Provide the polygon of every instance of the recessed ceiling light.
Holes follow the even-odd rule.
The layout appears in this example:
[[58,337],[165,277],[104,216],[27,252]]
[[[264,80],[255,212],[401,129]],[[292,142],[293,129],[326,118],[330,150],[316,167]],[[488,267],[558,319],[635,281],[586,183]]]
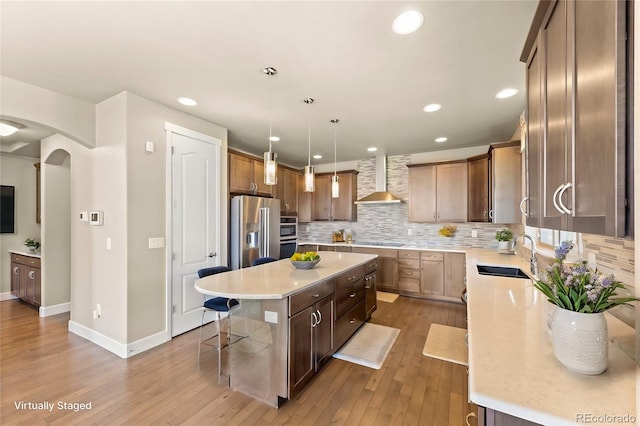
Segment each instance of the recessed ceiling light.
[[442,106],[439,104],[433,103],[435,104],[430,104],[426,105],[423,109],[424,112],[434,112],[440,110]]
[[187,106],[196,106],[197,104],[198,103],[194,100],[190,98],[186,97],[180,97],[176,100],[181,104]]
[[415,11],[408,11],[401,14],[395,18],[392,24],[392,28],[395,33],[403,35],[408,34],[414,32],[419,29],[422,25],[424,21],[424,17],[421,12]]
[[15,133],[19,130],[19,128],[15,126],[1,122],[0,123],[0,136],[5,137],[5,136],[9,136]]
[[277,136],[270,136],[269,139],[271,142],[276,142],[280,141],[280,138]]
[[367,150],[367,151],[372,152],[378,151],[377,150],[377,148],[375,147],[369,147]]
[[502,90],[495,95],[495,97],[499,99],[503,99],[511,97],[515,95],[519,92],[517,89],[509,88],[507,88]]
[[439,137],[435,139],[435,142],[440,143],[446,142],[447,140],[447,138],[445,137]]
[[322,155],[318,154],[313,155],[313,158],[316,159],[321,159],[322,157]]

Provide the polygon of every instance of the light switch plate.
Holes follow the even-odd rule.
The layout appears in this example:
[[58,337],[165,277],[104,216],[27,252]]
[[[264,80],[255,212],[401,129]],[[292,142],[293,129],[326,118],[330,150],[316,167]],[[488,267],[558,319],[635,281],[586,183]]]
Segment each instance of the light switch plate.
[[80,221],[87,222],[89,221],[89,216],[87,211],[81,211],[79,214]]
[[148,153],[153,153],[154,151],[154,143],[150,141],[146,141],[145,144],[145,151]]
[[93,211],[89,213],[89,221],[90,225],[96,226],[100,226],[103,225],[103,212],[101,211]]
[[159,248],[163,248],[164,246],[164,238],[162,237],[153,237],[148,239],[148,248],[150,249]]

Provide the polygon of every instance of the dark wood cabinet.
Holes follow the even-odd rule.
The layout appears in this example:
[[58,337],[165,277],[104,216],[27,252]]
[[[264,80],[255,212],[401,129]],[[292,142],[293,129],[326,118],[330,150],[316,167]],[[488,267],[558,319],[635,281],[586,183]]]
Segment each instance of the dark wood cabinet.
[[232,194],[248,194],[264,196],[272,196],[272,186],[264,185],[264,162],[260,159],[251,157],[247,155],[232,152],[228,152],[229,183],[229,192]]
[[307,223],[312,222],[313,218],[313,192],[304,192],[304,175],[299,175],[298,180],[298,223]]
[[28,256],[12,253],[11,256],[11,293],[15,296],[29,303],[39,307],[41,304],[41,263],[40,258],[32,256]]
[[558,0],[541,4],[536,12],[540,19],[534,19],[541,26],[532,27],[521,59],[527,63],[527,128],[528,136],[527,159],[527,224],[532,226],[621,237],[625,235],[626,213],[626,112],[628,91],[626,81],[626,2]]
[[352,252],[357,253],[374,254],[378,255],[377,261],[376,280],[376,285],[379,290],[397,292],[398,288],[398,250],[378,248],[360,247],[352,247]]
[[335,316],[335,330],[334,345],[337,351],[351,336],[366,320],[366,309],[365,300],[366,296],[365,279],[366,267],[364,265],[346,272],[336,278],[335,304],[336,305]]
[[357,221],[357,210],[354,202],[357,195],[357,171],[352,170],[350,171],[342,171],[337,173],[339,180],[339,198],[332,198],[331,187],[333,173],[323,174],[317,174],[315,178],[315,190],[312,196],[313,212],[313,221]]
[[489,159],[488,154],[478,156],[467,159],[468,177],[468,222],[489,222],[489,187],[490,183],[489,170]]
[[279,166],[277,173],[277,183],[274,187],[273,197],[280,200],[281,214],[295,214],[298,210],[298,187],[299,173],[295,170]]
[[419,165],[409,165],[409,222],[467,222],[467,165],[466,161],[446,163]]
[[489,221],[496,224],[501,224],[522,223],[522,214],[520,208],[522,196],[522,160],[520,150],[520,141],[492,144],[489,153],[490,176]]
[[296,395],[303,388],[328,360],[333,353],[334,309],[334,280],[313,287],[290,298],[289,336],[290,340],[289,347],[290,364],[289,371],[289,380],[290,398]]

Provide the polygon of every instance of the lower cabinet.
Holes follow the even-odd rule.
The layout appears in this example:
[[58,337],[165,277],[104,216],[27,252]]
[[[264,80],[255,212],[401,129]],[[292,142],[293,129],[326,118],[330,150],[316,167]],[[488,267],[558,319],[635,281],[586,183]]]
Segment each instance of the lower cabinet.
[[366,275],[364,279],[365,295],[365,302],[366,320],[369,320],[372,316],[373,312],[377,309],[377,284],[376,279],[377,261],[373,260],[365,265],[365,271]]
[[352,252],[357,253],[374,254],[378,255],[377,261],[376,282],[378,290],[397,292],[398,290],[398,250],[380,248],[358,247],[352,247]]
[[359,327],[365,322],[366,318],[365,293],[365,279],[366,267],[363,265],[340,275],[336,279],[335,303],[336,307],[335,314],[335,326],[334,345],[336,349],[340,348]]
[[420,293],[429,296],[444,296],[444,257],[442,252],[421,252],[420,259],[421,268],[420,271]]
[[460,297],[465,286],[466,265],[465,264],[465,253],[408,250],[398,250],[398,293],[409,296],[422,297],[456,302],[460,302]]
[[334,302],[333,298],[334,290],[334,279],[291,297],[290,303],[289,333],[290,337],[289,352],[290,357],[289,378],[290,399],[294,396],[303,388],[328,360],[334,352],[333,337],[334,330],[333,313]]
[[11,255],[11,293],[15,296],[27,302],[39,307],[41,304],[41,262],[39,257],[21,255],[13,253]]

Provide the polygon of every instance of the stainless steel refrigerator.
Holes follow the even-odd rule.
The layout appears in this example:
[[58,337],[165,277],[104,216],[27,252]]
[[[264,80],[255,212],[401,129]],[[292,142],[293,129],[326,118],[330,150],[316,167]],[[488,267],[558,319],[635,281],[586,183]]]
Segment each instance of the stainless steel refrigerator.
[[280,200],[276,199],[252,196],[236,196],[231,199],[231,269],[238,269],[250,266],[252,261],[260,257],[272,257],[276,259],[280,259]]

